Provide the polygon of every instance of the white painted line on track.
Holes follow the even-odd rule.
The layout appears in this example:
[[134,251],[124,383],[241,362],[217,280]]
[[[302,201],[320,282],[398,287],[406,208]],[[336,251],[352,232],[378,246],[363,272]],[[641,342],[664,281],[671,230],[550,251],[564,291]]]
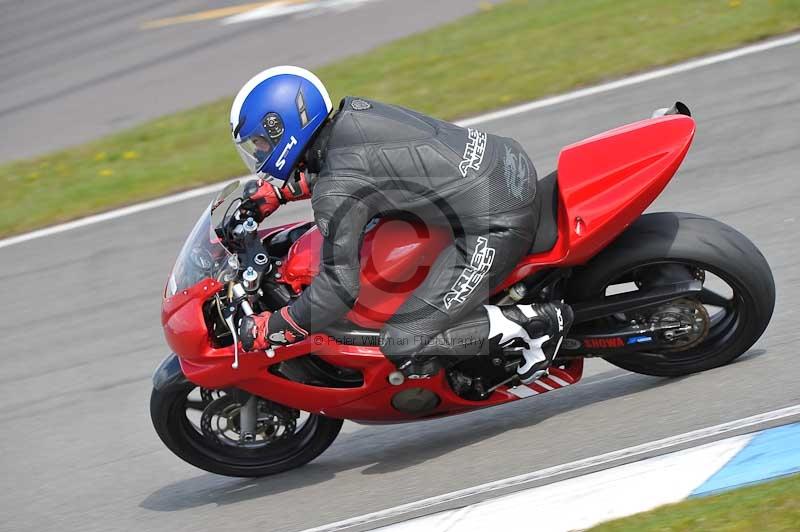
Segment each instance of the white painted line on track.
[[751,45],[718,54],[707,56],[610,82],[538,100],[482,115],[461,121],[459,125],[465,126],[497,120],[543,108],[606,92],[689,71],[784,46],[800,43],[800,34],[793,34],[788,36]]
[[313,10],[319,7],[318,2],[306,3],[300,3],[279,2],[271,4],[229,17],[221,21],[221,24],[227,25],[264,19],[274,18]]
[[194,189],[180,193],[136,204],[126,207],[86,217],[23,234],[0,240],[0,248],[6,247],[38,238],[49,236],[78,228],[103,222],[168,205],[209,194],[221,189],[228,182],[226,181]]
[[[468,126],[526,113],[531,111],[606,92],[660,78],[766,51],[781,47],[800,43],[800,33],[769,40],[722,53],[687,61],[682,63],[610,82],[538,100],[456,122],[459,126]],[[86,217],[0,240],[0,248],[2,248],[109,220],[173,204],[210,193],[222,187],[226,182],[215,184],[95,215]]]
[[383,510],[309,529],[302,532],[331,532],[374,523],[379,526],[378,522],[421,511],[460,500],[555,477],[562,475],[576,473],[620,461],[643,457],[651,453],[717,436],[800,415],[800,405],[796,405],[697,430],[626,448],[529,473],[495,481]]
[[289,1],[281,1],[269,4],[238,14],[228,17],[221,21],[222,25],[227,25],[273,18],[322,9],[322,10],[339,9],[351,9],[375,0],[338,0],[316,1],[305,1],[291,0]]

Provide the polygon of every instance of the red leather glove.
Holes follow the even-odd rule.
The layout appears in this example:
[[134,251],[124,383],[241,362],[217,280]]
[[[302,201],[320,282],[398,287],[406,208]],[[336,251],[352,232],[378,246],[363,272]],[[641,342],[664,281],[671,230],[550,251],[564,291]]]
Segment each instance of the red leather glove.
[[264,313],[247,316],[242,319],[239,325],[239,338],[242,344],[244,351],[249,352],[257,350],[266,350],[270,347],[270,343],[267,339],[268,324],[271,314],[269,311]]
[[298,326],[289,313],[288,307],[284,307],[274,313],[266,312],[244,317],[241,321],[239,327],[239,336],[243,350],[247,352],[268,350],[272,345],[288,345],[305,339],[308,334],[305,330]]
[[288,182],[283,188],[279,189],[270,183],[262,179],[252,180],[245,185],[244,194],[249,200],[242,206],[247,210],[256,210],[259,222],[277,210],[279,206],[290,201],[296,201],[311,198],[310,186],[305,174],[298,171],[294,180]]
[[283,203],[280,190],[272,184],[261,179],[256,179],[247,183],[244,188],[244,195],[247,199],[243,206],[246,210],[255,209],[257,212],[259,222],[273,213]]
[[305,173],[301,172],[297,172],[295,179],[287,181],[287,182],[281,190],[281,193],[287,202],[311,198],[311,188]]

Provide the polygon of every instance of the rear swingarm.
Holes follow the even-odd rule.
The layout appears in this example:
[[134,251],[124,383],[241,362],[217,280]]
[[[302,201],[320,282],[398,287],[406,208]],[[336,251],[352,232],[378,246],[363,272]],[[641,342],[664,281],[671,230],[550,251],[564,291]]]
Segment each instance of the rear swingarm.
[[663,304],[677,299],[696,296],[702,292],[703,286],[701,280],[688,280],[666,285],[656,286],[645,290],[641,290],[609,296],[596,301],[580,302],[571,305],[574,312],[574,323],[577,324],[620,313],[626,313]]
[[[634,321],[627,324],[621,323],[616,327],[610,327],[611,331],[602,331],[597,328],[581,331],[581,327],[573,327],[573,332],[563,342],[560,353],[567,356],[596,354],[600,355],[620,352],[662,349],[674,349],[681,336],[689,334],[692,328],[678,322],[668,320],[654,321]],[[573,304],[576,325],[614,316],[627,315],[637,311],[654,310],[667,304],[699,295],[702,290],[702,282],[698,280],[691,280],[610,296],[600,300]]]
[[587,334],[572,334],[563,340],[559,353],[559,357],[570,358],[577,355],[584,356],[588,355],[603,356],[613,353],[618,354],[626,352],[639,352],[643,349],[653,350],[658,349],[667,349],[675,346],[664,336],[672,333],[673,327],[656,326],[651,324],[633,324],[627,327],[609,333]]

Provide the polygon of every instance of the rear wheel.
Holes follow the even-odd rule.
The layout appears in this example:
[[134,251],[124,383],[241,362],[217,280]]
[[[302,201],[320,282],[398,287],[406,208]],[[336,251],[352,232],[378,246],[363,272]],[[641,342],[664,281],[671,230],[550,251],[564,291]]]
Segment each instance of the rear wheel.
[[202,389],[191,384],[162,391],[153,388],[150,406],[152,422],[160,438],[172,452],[190,464],[210,472],[228,476],[249,477],[266,476],[298,467],[314,459],[333,443],[341,428],[343,421],[300,411],[256,397],[254,431],[243,434],[241,429],[242,407],[251,396],[235,390],[229,392]]
[[[704,288],[698,296],[679,300],[651,311],[648,320],[671,320],[685,326],[685,336],[676,338],[674,346],[645,353],[627,353],[605,357],[609,362],[629,371],[656,376],[677,376],[706,370],[729,363],[749,349],[763,333],[771,318],[775,301],[774,281],[767,261],[750,240],[732,228],[715,220],[696,215],[680,213],[656,213],[642,216],[612,244],[576,273],[568,288],[572,300],[604,297],[613,293],[678,280],[680,276],[702,280]],[[622,315],[607,319],[607,328],[629,320],[633,316]]]

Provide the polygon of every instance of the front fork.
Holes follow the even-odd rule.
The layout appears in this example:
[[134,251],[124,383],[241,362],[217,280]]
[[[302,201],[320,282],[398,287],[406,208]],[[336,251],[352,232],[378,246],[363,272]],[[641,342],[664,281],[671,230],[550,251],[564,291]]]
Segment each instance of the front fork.
[[250,443],[255,441],[255,434],[258,412],[257,406],[258,402],[258,396],[248,394],[249,396],[240,409],[240,441],[243,443]]
[[[231,368],[239,369],[238,327],[234,320],[237,303],[246,317],[255,314],[247,298],[247,294],[241,284],[235,283],[230,286],[230,304],[222,313],[233,337],[234,359]],[[255,442],[255,435],[258,413],[258,397],[247,393],[247,397],[240,409],[240,442],[245,443]],[[274,352],[270,349],[267,356],[274,356]],[[246,392],[240,392],[243,396]]]

